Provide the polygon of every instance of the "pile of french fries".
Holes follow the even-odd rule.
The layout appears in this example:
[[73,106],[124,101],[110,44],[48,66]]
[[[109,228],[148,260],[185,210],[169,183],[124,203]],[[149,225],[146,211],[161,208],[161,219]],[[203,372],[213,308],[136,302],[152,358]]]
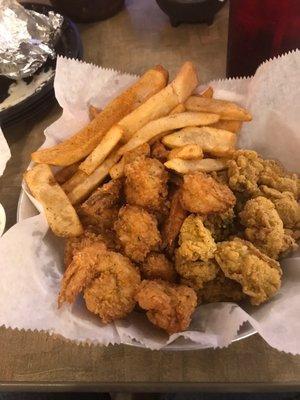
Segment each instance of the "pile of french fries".
[[[135,83],[109,103],[101,111],[91,106],[89,111],[91,120],[87,126],[65,141],[50,148],[43,149],[32,153],[32,159],[35,163],[34,167],[25,173],[25,180],[34,197],[42,204],[50,227],[57,236],[68,237],[80,235],[83,229],[74,207],[83,201],[110,175],[112,179],[120,178],[124,172],[124,155],[147,142],[151,144],[158,140],[171,150],[168,154],[168,159],[164,166],[169,169],[184,174],[195,171],[217,171],[226,168],[226,159],[235,149],[237,134],[243,122],[252,120],[248,111],[231,102],[213,99],[213,89],[209,87],[199,95],[193,94],[199,83],[195,66],[190,62],[185,62],[173,81],[168,84],[168,72],[160,65],[149,70]],[[64,167],[54,175],[50,166]]]

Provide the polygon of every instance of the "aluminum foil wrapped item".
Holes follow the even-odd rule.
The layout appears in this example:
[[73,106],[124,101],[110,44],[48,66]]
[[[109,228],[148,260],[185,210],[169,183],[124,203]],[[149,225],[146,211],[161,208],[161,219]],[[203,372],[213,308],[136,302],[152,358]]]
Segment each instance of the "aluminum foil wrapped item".
[[55,58],[55,51],[54,47],[60,31],[64,18],[60,15],[50,11],[48,16],[41,14],[31,10],[27,10],[15,0],[0,0],[0,74],[13,79],[18,79],[30,76],[40,67],[44,64],[48,57]]

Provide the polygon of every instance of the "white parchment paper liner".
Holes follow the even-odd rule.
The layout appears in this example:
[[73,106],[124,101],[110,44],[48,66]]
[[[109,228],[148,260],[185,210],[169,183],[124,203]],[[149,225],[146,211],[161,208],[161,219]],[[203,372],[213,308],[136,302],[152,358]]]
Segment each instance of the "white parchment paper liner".
[[[73,306],[66,306],[58,311],[56,302],[62,271],[62,257],[63,243],[49,232],[45,217],[41,214],[22,221],[10,229],[0,241],[0,324],[13,328],[48,331],[78,342],[98,343],[104,345],[136,341],[152,349],[160,349],[180,337],[188,338],[203,347],[221,347],[229,345],[236,335],[239,328],[247,320],[270,345],[276,349],[300,355],[300,252],[281,262],[284,273],[282,288],[271,301],[257,308],[248,306],[244,308],[232,303],[219,303],[200,306],[195,313],[189,331],[169,337],[152,326],[141,313],[134,312],[126,319],[107,326],[100,323],[98,318],[87,311],[80,297]],[[244,125],[239,142],[239,146],[256,150],[266,157],[277,158],[289,169],[299,172],[299,159],[300,141],[299,128],[300,52],[296,51],[263,64],[253,78],[224,80],[212,82],[216,97],[236,101],[249,108],[253,115],[253,122]],[[49,146],[69,136],[88,122],[88,103],[101,107],[111,98],[133,81],[135,77],[73,60],[58,58],[55,85],[56,97],[63,109],[63,116],[45,130],[46,140],[43,146]]]
[[2,131],[0,126],[0,177],[1,177],[5,169],[7,162],[10,158],[11,157],[11,153],[9,147]]

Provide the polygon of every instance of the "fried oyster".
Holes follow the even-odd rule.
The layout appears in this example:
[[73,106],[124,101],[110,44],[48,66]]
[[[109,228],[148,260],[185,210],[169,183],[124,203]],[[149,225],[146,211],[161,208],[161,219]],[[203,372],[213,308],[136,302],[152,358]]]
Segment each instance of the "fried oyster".
[[278,214],[273,203],[264,197],[260,196],[247,201],[243,210],[239,215],[241,223],[246,227],[245,232],[245,237],[263,252],[272,258],[277,259],[282,251],[286,251],[289,247],[293,247],[294,241],[292,238],[287,238],[283,227],[283,223]]
[[244,293],[250,297],[251,304],[258,305],[266,301],[275,295],[279,289],[281,284],[281,278],[282,272],[279,263],[265,255],[249,242],[238,238],[228,241],[220,242],[214,257],[227,278],[234,280],[240,284]]

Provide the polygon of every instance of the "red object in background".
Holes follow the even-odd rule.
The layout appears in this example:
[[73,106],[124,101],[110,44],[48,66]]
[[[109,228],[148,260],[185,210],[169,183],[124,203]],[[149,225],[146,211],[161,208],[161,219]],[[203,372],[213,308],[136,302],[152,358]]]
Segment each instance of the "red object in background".
[[227,68],[227,77],[241,77],[253,75],[260,64],[267,59],[275,57],[286,52],[300,47],[300,0],[230,0],[229,28],[228,35]]

